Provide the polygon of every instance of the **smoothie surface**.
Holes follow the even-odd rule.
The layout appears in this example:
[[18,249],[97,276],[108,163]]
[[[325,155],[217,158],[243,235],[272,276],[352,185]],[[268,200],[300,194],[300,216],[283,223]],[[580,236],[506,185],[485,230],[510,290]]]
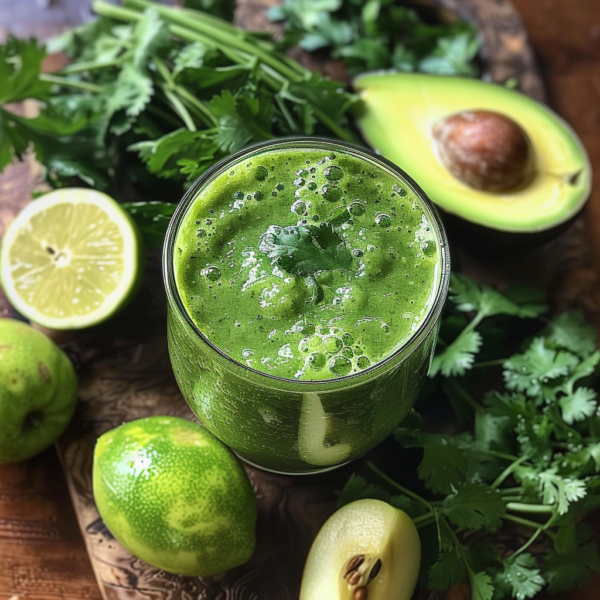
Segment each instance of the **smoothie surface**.
[[330,379],[357,373],[386,358],[413,336],[434,305],[440,278],[439,242],[427,209],[409,185],[385,167],[345,151],[299,148],[275,148],[247,157],[217,173],[199,191],[183,217],[177,232],[173,259],[177,289],[186,311],[202,333],[221,351],[239,363],[268,374],[289,379],[312,380]]

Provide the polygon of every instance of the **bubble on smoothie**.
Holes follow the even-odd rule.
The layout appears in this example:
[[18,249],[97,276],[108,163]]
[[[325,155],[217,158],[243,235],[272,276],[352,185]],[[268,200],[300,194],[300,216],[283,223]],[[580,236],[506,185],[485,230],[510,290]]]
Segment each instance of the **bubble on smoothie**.
[[328,366],[330,371],[335,374],[340,376],[347,375],[352,371],[352,363],[350,359],[342,355],[337,355],[330,358],[328,362]]
[[392,223],[391,217],[387,214],[382,213],[375,218],[375,223],[381,227],[390,227]]
[[326,362],[326,358],[324,354],[318,352],[314,352],[307,356],[307,363],[309,367],[315,370],[320,370],[325,366]]
[[353,216],[362,216],[366,212],[366,208],[365,204],[357,200],[350,202],[347,209]]
[[306,335],[309,336],[313,335],[315,332],[315,326],[313,323],[307,322],[309,323],[301,323],[299,329],[301,331]]
[[205,229],[200,228],[196,230],[196,237],[201,238],[206,237],[207,233]]
[[303,178],[297,178],[293,180],[293,185],[300,187],[304,186],[306,183],[305,179]]
[[344,347],[341,352],[342,355],[350,359],[353,358],[354,354],[353,350],[352,349],[348,347]]
[[397,184],[395,184],[392,186],[392,190],[400,196],[402,197],[407,195],[407,190]]
[[205,276],[209,281],[217,281],[221,279],[221,273],[220,269],[216,266],[210,266],[201,270],[201,276]]
[[329,202],[337,202],[341,199],[343,194],[342,189],[338,186],[332,185],[334,186],[322,186],[322,194],[324,199]]
[[305,353],[309,351],[311,346],[309,338],[302,338],[298,344],[298,350],[303,353]]
[[336,336],[332,335],[328,335],[323,338],[323,346],[326,352],[333,352],[331,353],[337,352],[343,347],[343,343],[342,339]]
[[337,166],[333,165],[334,166],[327,167],[323,172],[324,177],[330,181],[339,181],[343,178],[344,174],[343,169]]
[[261,165],[256,168],[254,178],[258,181],[262,181],[266,180],[269,174],[269,172],[267,168]]
[[307,212],[307,205],[304,201],[300,200],[297,200],[292,204],[291,209],[292,212],[298,215],[305,215]]
[[243,359],[249,359],[254,355],[254,351],[251,349],[247,348],[242,350],[241,354]]
[[351,254],[355,257],[359,258],[363,256],[364,255],[364,251],[363,250],[359,248],[356,248],[351,251]]
[[276,188],[276,190],[280,192],[284,190],[285,188],[284,184],[280,182],[275,186]]
[[344,346],[352,346],[354,343],[354,337],[349,333],[345,333],[342,335],[342,339]]
[[370,360],[367,356],[364,355],[360,356],[356,359],[356,364],[358,368],[362,370],[367,368],[371,365],[371,361]]
[[264,199],[264,194],[260,191],[256,191],[254,194],[254,199],[258,201],[260,201]]
[[402,318],[408,320],[414,320],[415,316],[416,317],[415,313],[414,313],[410,311],[406,311],[402,313]]
[[310,181],[307,186],[307,188],[311,191],[312,191],[316,190],[318,186],[316,182],[312,181]]

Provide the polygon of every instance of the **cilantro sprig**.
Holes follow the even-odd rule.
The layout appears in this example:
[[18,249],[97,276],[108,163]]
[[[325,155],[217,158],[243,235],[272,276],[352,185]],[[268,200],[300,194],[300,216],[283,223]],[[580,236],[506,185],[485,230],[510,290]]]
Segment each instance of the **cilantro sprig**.
[[[175,200],[181,197],[183,188],[217,161],[251,143],[288,135],[321,135],[357,142],[347,115],[357,99],[340,84],[313,73],[282,52],[268,36],[248,33],[220,17],[231,15],[231,2],[189,1],[184,9],[145,0],[127,0],[120,6],[98,0],[92,6],[98,17],[95,21],[67,32],[44,47],[33,41],[10,39],[0,50],[0,171],[31,147],[46,170],[48,182],[55,187],[73,184],[74,177],[88,185],[107,190],[119,200]],[[71,62],[58,73],[45,74],[40,71],[45,52],[65,51]],[[4,105],[29,98],[41,100],[39,117],[26,119]]]
[[298,44],[306,51],[327,51],[332,58],[343,60],[349,73],[353,75],[366,71],[391,68],[403,71],[413,71],[442,75],[477,76],[478,69],[474,61],[481,45],[474,27],[461,21],[444,25],[430,15],[422,15],[423,7],[417,10],[414,3],[385,0],[321,0],[317,1],[297,0],[284,0],[282,4],[271,8],[269,15],[271,19],[284,25],[285,33],[283,44],[289,46]]
[[350,269],[352,261],[352,255],[334,228],[332,224],[325,222],[319,225],[297,226],[282,227],[273,225],[269,226],[266,232],[260,236],[259,250],[268,256],[271,262],[292,275],[306,277],[314,289],[312,300],[316,305],[324,299],[324,292],[322,287],[315,277],[317,273],[327,270]]
[[[548,321],[542,318],[546,309],[537,298],[513,291],[502,293],[460,275],[452,275],[450,298],[441,327],[441,337],[431,374],[428,394],[421,400],[424,418],[408,418],[394,432],[400,464],[417,453],[419,487],[408,476],[390,477],[371,459],[360,464],[360,474],[352,476],[340,494],[340,505],[365,496],[383,499],[408,512],[421,532],[423,552],[421,587],[442,591],[461,583],[469,586],[472,600],[528,599],[545,588],[552,592],[582,586],[594,571],[600,572],[600,555],[582,515],[600,505],[600,413],[596,389],[600,360],[595,331],[579,312],[565,312]],[[442,404],[455,409],[455,423],[463,426],[458,433],[440,432],[434,417]],[[511,328],[511,340],[499,334]]]

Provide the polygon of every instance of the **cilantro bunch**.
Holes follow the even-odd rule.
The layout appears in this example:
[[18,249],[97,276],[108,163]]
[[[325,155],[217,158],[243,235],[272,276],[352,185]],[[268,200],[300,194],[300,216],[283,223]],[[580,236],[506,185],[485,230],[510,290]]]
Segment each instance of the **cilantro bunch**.
[[[363,463],[360,474],[353,475],[341,493],[340,505],[365,496],[383,499],[406,511],[419,527],[423,545],[422,586],[432,590],[446,590],[460,583],[469,584],[472,600],[527,599],[544,589],[554,592],[585,584],[592,571],[600,572],[600,558],[583,515],[600,505],[600,416],[596,387],[600,351],[596,349],[596,333],[579,312],[564,313],[549,321],[541,320],[546,308],[535,299],[516,293],[502,294],[456,273],[452,278],[450,300],[442,323],[441,338],[430,374],[432,378],[420,406],[424,419],[414,413],[393,432],[400,445],[387,459],[386,472],[374,461]],[[407,464],[416,457],[418,481],[411,481]],[[439,415],[451,418],[451,425],[440,423]]]
[[[92,6],[100,18],[53,41],[44,49],[34,42],[11,39],[0,50],[0,170],[31,147],[47,171],[47,180],[55,187],[71,184],[74,177],[98,189],[107,190],[119,199],[131,197],[179,199],[185,183],[195,179],[216,161],[251,143],[289,135],[324,135],[354,142],[346,113],[356,100],[337,82],[320,77],[276,49],[275,43],[266,37],[248,33],[219,17],[230,14],[231,2],[221,3],[210,0],[192,2],[221,16],[190,8],[176,8],[141,0],[126,0],[122,7],[98,0]],[[64,50],[71,62],[56,74],[41,74],[41,65],[47,51]],[[30,98],[40,101],[40,116],[27,119],[5,105]]]
[[423,5],[418,11],[413,3],[405,1],[383,0],[283,0],[282,5],[273,7],[268,14],[273,21],[283,23],[285,31],[284,44],[290,46],[298,44],[306,51],[327,51],[332,58],[343,60],[349,73],[355,75],[366,71],[393,68],[401,71],[418,72],[442,75],[477,76],[478,72],[475,59],[480,47],[480,41],[474,27],[462,21],[445,24],[439,22],[438,15],[424,14]]

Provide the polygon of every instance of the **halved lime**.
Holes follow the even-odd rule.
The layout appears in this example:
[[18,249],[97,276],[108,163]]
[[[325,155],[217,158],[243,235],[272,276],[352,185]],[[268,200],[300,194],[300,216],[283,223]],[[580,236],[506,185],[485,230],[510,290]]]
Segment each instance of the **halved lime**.
[[49,193],[30,203],[19,213],[6,232],[0,257],[0,278],[6,295],[15,308],[31,321],[52,329],[78,329],[97,324],[114,314],[132,295],[141,276],[141,241],[135,225],[121,207],[106,194],[86,188],[64,188]]

